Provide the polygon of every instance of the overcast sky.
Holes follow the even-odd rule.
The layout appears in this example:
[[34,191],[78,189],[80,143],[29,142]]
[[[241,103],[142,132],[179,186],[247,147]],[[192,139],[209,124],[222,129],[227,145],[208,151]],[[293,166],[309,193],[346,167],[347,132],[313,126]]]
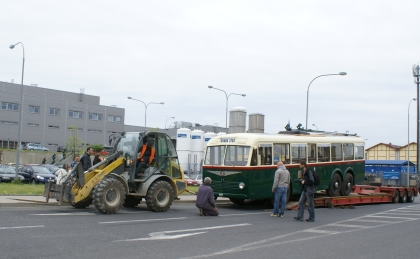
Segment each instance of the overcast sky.
[[[147,126],[163,128],[168,118],[174,116],[176,121],[225,126],[226,97],[223,92],[209,89],[208,84],[224,90],[228,93],[246,93],[246,97],[231,95],[229,99],[229,110],[235,107],[245,107],[248,113],[261,113],[265,115],[265,132],[274,133],[283,130],[289,119],[293,129],[300,123],[305,126],[307,88],[312,79],[320,75],[347,72],[347,76],[324,76],[313,81],[309,93],[309,128],[332,131],[356,133],[365,138],[367,148],[380,142],[405,146],[408,136],[408,104],[417,94],[412,74],[412,65],[419,63],[420,29],[420,1],[277,1],[80,1],[2,1],[0,12],[0,81],[20,83],[22,59],[21,45],[10,51],[8,45],[20,42],[24,44],[26,57],[24,84],[79,93],[82,87],[87,94],[100,96],[102,105],[116,105],[125,109],[125,124],[144,126],[144,104],[128,100],[127,95],[145,102],[164,102],[164,105],[148,105]],[[410,108],[410,141],[416,141],[416,102],[412,102]]]

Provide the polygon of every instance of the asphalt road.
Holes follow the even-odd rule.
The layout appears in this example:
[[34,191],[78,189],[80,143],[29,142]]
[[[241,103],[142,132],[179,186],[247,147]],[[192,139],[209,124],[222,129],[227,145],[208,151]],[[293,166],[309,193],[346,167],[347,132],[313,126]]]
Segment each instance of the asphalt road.
[[354,209],[326,208],[316,209],[316,222],[312,223],[292,220],[297,211],[286,211],[284,218],[270,217],[271,210],[263,206],[255,205],[238,206],[231,204],[219,205],[221,215],[217,217],[200,217],[194,203],[178,203],[173,205],[169,211],[162,213],[149,212],[144,204],[132,209],[124,209],[113,215],[105,215],[97,212],[93,206],[81,210],[70,207],[46,206],[18,208],[0,208],[0,258],[88,258],[93,259],[116,258],[276,258],[399,258],[418,258],[418,252],[420,228],[420,202],[413,203],[397,204],[382,204],[358,206]]

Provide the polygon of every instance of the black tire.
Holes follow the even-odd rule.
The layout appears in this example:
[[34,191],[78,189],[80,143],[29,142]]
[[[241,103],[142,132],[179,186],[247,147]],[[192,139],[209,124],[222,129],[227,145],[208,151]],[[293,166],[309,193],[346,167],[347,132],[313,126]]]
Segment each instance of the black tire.
[[341,187],[340,193],[342,196],[346,196],[350,195],[350,194],[352,190],[353,184],[353,176],[349,173],[347,173],[344,178],[344,182],[342,184],[342,189]]
[[85,199],[76,203],[75,203],[71,205],[75,208],[82,209],[86,208],[90,205],[92,204],[93,199],[89,197]]
[[407,201],[407,196],[408,198],[407,194],[407,190],[405,190],[404,189],[403,194],[400,198],[399,202],[402,203],[406,203]]
[[169,209],[174,199],[174,194],[172,186],[167,182],[162,180],[159,180],[155,182],[148,188],[146,199],[146,204],[149,209],[150,210],[156,212],[163,212]]
[[121,209],[124,202],[125,196],[125,190],[121,182],[116,179],[112,178],[105,178],[96,185],[93,191],[93,202],[96,208],[101,212],[105,214],[113,214]]
[[392,199],[392,203],[398,203],[400,198],[399,192],[400,191],[396,190]]
[[46,150],[44,150],[44,152],[49,152]]
[[341,178],[339,174],[335,173],[332,177],[330,183],[329,189],[326,190],[328,195],[332,197],[337,196],[340,194],[341,186],[342,185]]
[[243,204],[245,199],[231,198],[229,198],[230,201],[235,204]]
[[413,189],[412,191],[411,189],[410,194],[408,197],[407,202],[411,203],[414,202],[415,198]]
[[142,199],[141,198],[137,198],[133,196],[126,196],[125,201],[123,205],[124,207],[133,208],[140,204]]

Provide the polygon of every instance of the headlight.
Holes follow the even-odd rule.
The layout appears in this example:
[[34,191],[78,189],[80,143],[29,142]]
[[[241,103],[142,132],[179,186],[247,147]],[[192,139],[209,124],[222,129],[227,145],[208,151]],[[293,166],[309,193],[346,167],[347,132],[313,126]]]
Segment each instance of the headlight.
[[0,177],[5,180],[10,180],[10,177]]
[[42,180],[44,179],[44,177],[37,175],[36,178]]
[[241,190],[245,188],[245,185],[242,181],[240,184],[239,182],[239,187]]

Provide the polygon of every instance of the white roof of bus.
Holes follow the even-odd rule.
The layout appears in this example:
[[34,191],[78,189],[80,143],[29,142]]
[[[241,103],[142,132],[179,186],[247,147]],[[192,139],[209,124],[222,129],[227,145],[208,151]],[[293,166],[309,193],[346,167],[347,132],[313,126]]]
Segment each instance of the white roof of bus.
[[[269,142],[278,143],[364,143],[363,137],[355,136],[332,135],[320,134],[300,134],[296,135],[290,134],[275,134],[253,133],[236,133],[232,134],[227,134],[215,137],[214,137],[209,141],[208,146],[215,145],[223,144],[234,145],[253,145],[257,143],[271,143]],[[221,142],[220,139],[235,139],[235,142]]]

